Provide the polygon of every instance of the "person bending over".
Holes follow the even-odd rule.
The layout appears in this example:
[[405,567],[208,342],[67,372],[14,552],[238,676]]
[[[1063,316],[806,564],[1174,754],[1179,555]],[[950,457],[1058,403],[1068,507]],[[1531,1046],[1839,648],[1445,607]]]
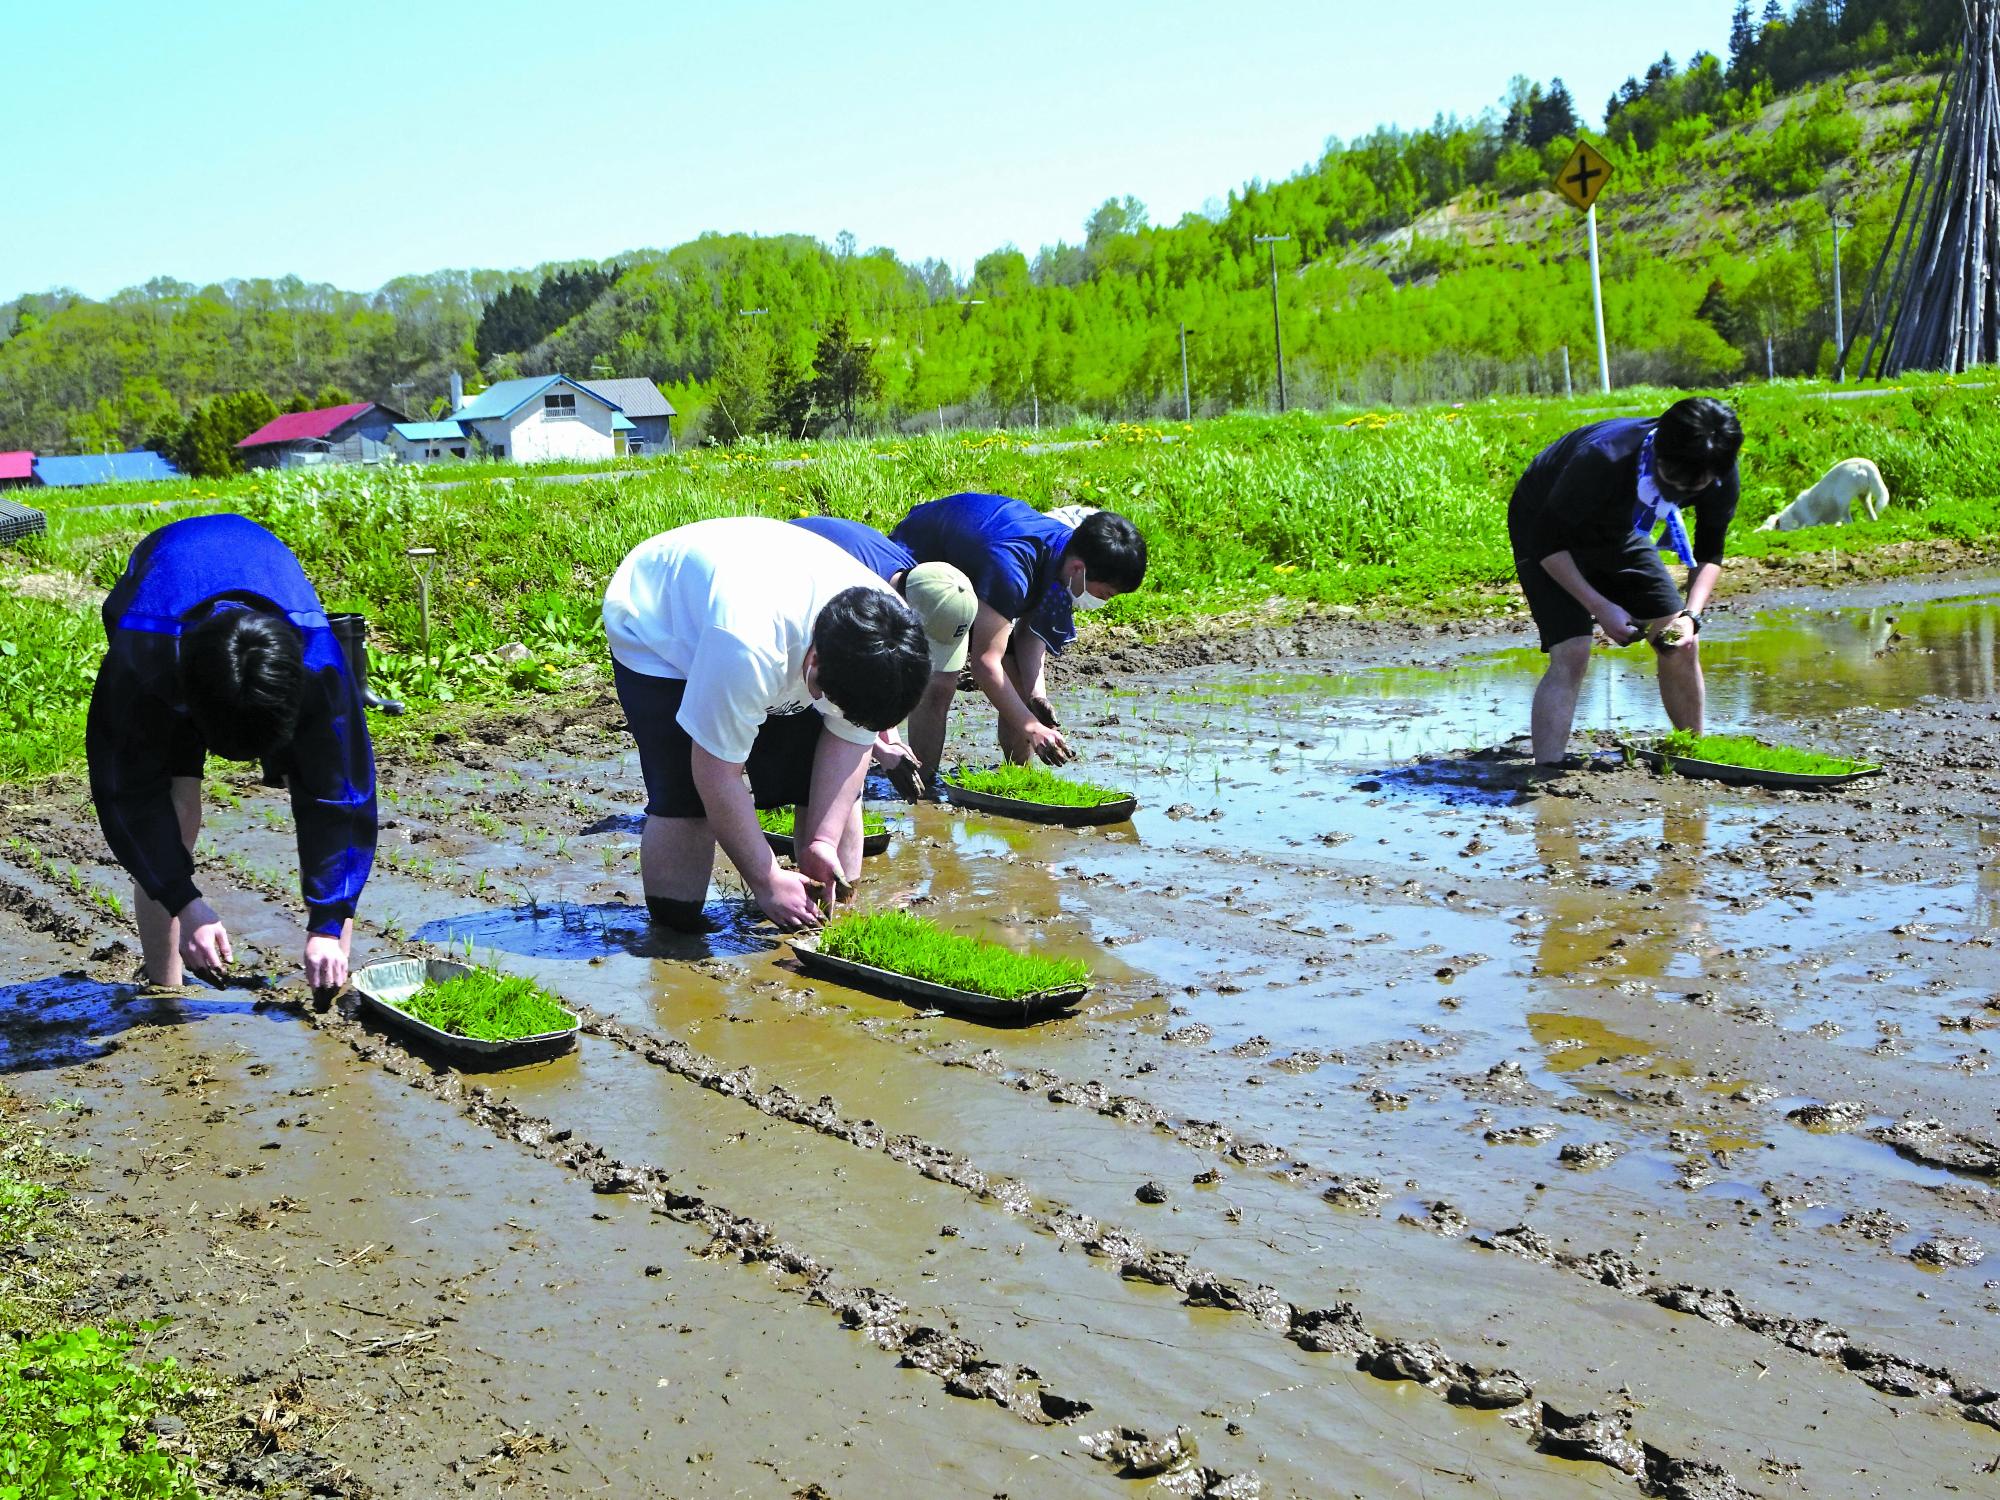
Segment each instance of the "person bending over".
[[[767,916],[784,928],[814,927],[841,884],[857,878],[861,862],[861,792],[876,735],[901,722],[920,697],[930,674],[925,635],[918,618],[884,581],[831,542],[794,526],[764,518],[724,518],[686,525],[651,538],[625,557],[606,591],[603,608],[616,688],[637,746],[648,799],[641,848],[642,882],[653,923],[683,933],[707,930],[702,911],[718,840]],[[795,805],[795,872],[777,865],[753,809]]]
[[227,927],[194,883],[193,849],[201,822],[200,787],[207,756],[264,763],[286,777],[294,816],[306,913],[304,972],[314,990],[334,990],[346,982],[354,911],[371,869],[377,837],[374,761],[359,688],[318,598],[292,553],[274,535],[241,515],[219,514],[174,522],[142,540],[102,608],[109,644],[88,709],[86,744],[91,794],[111,852],[135,880],[135,904],[147,979],[158,986],[179,987],[186,971],[217,977],[234,959]]
[[[1702,732],[1706,695],[1697,644],[1703,612],[1719,579],[1728,529],[1739,500],[1737,460],[1744,436],[1732,408],[1710,397],[1678,401],[1661,418],[1607,420],[1571,432],[1537,456],[1514,489],[1507,517],[1515,567],[1549,663],[1534,695],[1531,724],[1534,760],[1542,767],[1564,766],[1576,705],[1589,664],[1593,622],[1613,645],[1623,646],[1645,635],[1656,649],[1661,700],[1674,727]],[[1685,598],[1662,562],[1654,534],[1661,527],[1688,572]],[[1679,513],[1686,506],[1697,512],[1692,540]]]
[[[979,604],[969,581],[961,571],[947,563],[918,563],[908,549],[863,522],[825,516],[799,518],[789,523],[835,543],[890,584],[912,608],[923,625],[929,648],[932,675],[956,678],[966,664],[970,634]],[[924,765],[891,729],[879,736],[873,751],[874,758],[905,797],[915,800],[925,795]]]
[[[948,562],[967,576],[979,601],[969,651],[972,677],[999,714],[999,746],[1008,761],[1025,762],[1033,755],[1055,765],[1074,758],[1047,693],[1044,675],[1048,651],[1060,653],[1074,637],[1073,611],[1093,609],[1142,585],[1148,560],[1145,540],[1129,520],[1113,512],[1094,511],[1077,520],[1041,513],[1016,498],[966,492],[919,505],[908,513],[890,536],[923,562]],[[957,674],[935,673],[910,724],[911,748],[924,765],[941,763]]]

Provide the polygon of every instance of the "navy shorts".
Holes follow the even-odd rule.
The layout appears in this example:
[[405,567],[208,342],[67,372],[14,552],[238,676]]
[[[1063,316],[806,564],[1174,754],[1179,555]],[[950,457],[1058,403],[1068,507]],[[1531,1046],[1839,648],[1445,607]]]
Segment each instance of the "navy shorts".
[[[646,814],[664,818],[705,818],[708,814],[692,776],[692,738],[676,719],[686,687],[685,679],[655,677],[630,670],[613,659],[615,689],[638,748],[647,797]],[[813,766],[824,725],[822,714],[810,708],[798,713],[767,717],[759,729],[745,766],[756,808],[805,805],[809,799]]]
[[[1683,598],[1650,538],[1634,532],[1626,543],[1612,548],[1580,549],[1570,554],[1588,583],[1638,621],[1645,622],[1674,616],[1684,608]],[[1563,641],[1592,635],[1594,622],[1588,610],[1544,570],[1540,559],[1520,549],[1522,539],[1516,536],[1514,558],[1517,575],[1539,634],[1541,651],[1547,652]]]

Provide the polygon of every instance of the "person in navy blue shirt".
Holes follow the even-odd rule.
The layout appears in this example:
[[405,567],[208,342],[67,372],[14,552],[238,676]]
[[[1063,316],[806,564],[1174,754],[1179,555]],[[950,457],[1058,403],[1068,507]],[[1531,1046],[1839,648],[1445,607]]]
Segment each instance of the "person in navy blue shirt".
[[[1703,731],[1705,691],[1697,642],[1704,610],[1720,577],[1727,533],[1740,497],[1737,461],[1744,435],[1732,408],[1709,397],[1676,402],[1661,418],[1607,420],[1571,432],[1537,456],[1517,484],[1509,506],[1508,526],[1516,570],[1549,663],[1534,697],[1531,724],[1534,760],[1545,768],[1563,767],[1576,706],[1590,658],[1593,624],[1617,647],[1646,636],[1656,649],[1661,700],[1674,727]],[[1655,532],[1661,529],[1689,572],[1685,598],[1662,563]],[[1692,506],[1697,518],[1691,539],[1679,511]]]
[[186,970],[213,977],[226,970],[233,957],[228,931],[195,883],[192,850],[200,825],[200,782],[208,753],[282,770],[291,791],[306,913],[304,963],[308,983],[322,992],[346,983],[354,909],[372,867],[377,833],[374,762],[358,685],[317,596],[292,553],[271,533],[243,516],[220,514],[187,519],[156,530],[139,544],[102,610],[110,646],[95,683],[85,731],[90,788],[112,855],[132,874],[146,975],[153,984],[178,987]]
[[[1097,510],[1076,520],[1038,512],[1017,498],[965,492],[914,507],[890,535],[922,562],[947,562],[966,574],[980,603],[971,634],[970,663],[974,680],[999,714],[999,744],[1007,760],[1025,763],[1032,755],[1056,765],[1074,758],[1047,694],[1044,675],[1048,651],[1060,652],[1074,637],[1073,611],[1093,609],[1142,585],[1147,563],[1146,542],[1127,517]],[[943,753],[957,674],[937,674],[910,721],[910,746],[923,764],[937,766]]]

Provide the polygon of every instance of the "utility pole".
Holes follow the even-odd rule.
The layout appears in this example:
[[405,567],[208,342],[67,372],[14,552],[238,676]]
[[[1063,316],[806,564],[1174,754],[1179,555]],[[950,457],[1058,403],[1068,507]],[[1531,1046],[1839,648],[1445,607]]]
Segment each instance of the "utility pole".
[[1840,236],[1843,228],[1852,228],[1851,221],[1843,221],[1837,212],[1830,216],[1833,240],[1833,297],[1834,343],[1838,352],[1836,378],[1837,383],[1845,383],[1845,348]]
[[1179,328],[1180,351],[1183,380],[1183,397],[1184,421],[1191,422],[1191,394],[1187,348],[1188,331],[1183,321]]
[[1573,394],[1571,364],[1569,347],[1565,344],[1562,348],[1562,362],[1564,381],[1565,397],[1570,398]]
[[1291,235],[1258,235],[1253,237],[1253,242],[1270,246],[1270,272],[1278,389],[1278,408],[1281,414],[1287,409],[1287,399],[1279,308],[1279,292],[1275,261],[1275,243],[1290,241]]

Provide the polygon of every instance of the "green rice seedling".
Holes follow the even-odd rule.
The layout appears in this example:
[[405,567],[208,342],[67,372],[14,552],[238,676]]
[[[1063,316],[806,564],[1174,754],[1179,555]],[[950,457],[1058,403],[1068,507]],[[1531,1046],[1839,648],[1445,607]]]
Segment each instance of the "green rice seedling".
[[1844,775],[1880,768],[1873,764],[1792,747],[1767,745],[1750,736],[1724,735],[1697,735],[1687,730],[1675,730],[1657,742],[1654,748],[1667,758],[1669,766],[1675,757],[1743,767],[1756,770],[1805,775]]
[[[796,808],[788,806],[770,809],[758,809],[757,814],[759,824],[766,833],[789,838],[794,832]],[[879,814],[864,809],[862,822],[864,837],[871,837],[888,832],[888,821]]]
[[1049,990],[1088,983],[1091,971],[1081,961],[1020,954],[994,943],[945,932],[932,922],[905,912],[853,913],[836,919],[819,933],[819,948],[823,953],[925,981],[1003,999],[1015,999]]
[[425,987],[407,999],[396,1003],[398,1008],[439,1030],[476,1040],[508,1041],[568,1030],[577,1024],[575,1016],[531,980],[518,976],[503,976],[483,971],[474,972]]
[[1057,806],[1094,807],[1122,800],[1127,796],[1126,792],[1060,776],[1040,764],[1022,766],[1008,765],[984,770],[960,768],[946,778],[948,784],[991,795]]

